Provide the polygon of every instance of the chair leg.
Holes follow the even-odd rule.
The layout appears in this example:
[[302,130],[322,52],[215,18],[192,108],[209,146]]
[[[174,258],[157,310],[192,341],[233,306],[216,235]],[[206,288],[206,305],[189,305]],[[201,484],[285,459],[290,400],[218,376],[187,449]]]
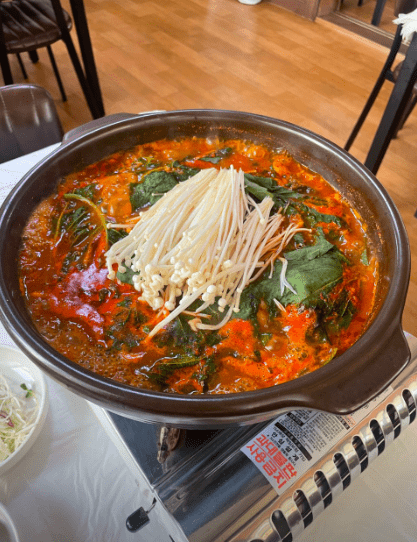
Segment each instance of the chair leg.
[[85,73],[86,79],[92,91],[97,110],[100,117],[105,115],[103,100],[93,51],[84,3],[82,0],[69,0],[72,12],[83,64]]
[[100,110],[99,110],[90,87],[86,78],[82,67],[73,43],[71,38],[68,33],[67,37],[63,36],[63,40],[66,46],[78,79],[91,113],[94,119],[100,118],[102,116]]
[[414,94],[413,98],[409,101],[406,107],[404,112],[397,129],[394,134],[393,138],[397,138],[398,134],[398,133],[403,127],[409,116],[417,103],[417,94]]
[[85,75],[83,68],[79,59],[70,34],[68,29],[65,23],[61,5],[59,0],[51,0],[58,25],[61,31],[61,37],[65,44],[81,87],[93,118],[96,119],[103,116],[103,112],[100,107],[100,103],[97,103],[96,97]]
[[347,142],[344,147],[345,151],[349,151],[370,110],[374,103],[380,91],[390,69],[394,61],[401,44],[402,37],[401,36],[401,27],[398,27],[391,49],[384,66],[370,95],[351,133]]
[[0,61],[2,72],[4,82],[4,86],[13,84],[13,79],[10,68],[10,64],[9,63],[6,54],[6,59],[4,59],[1,55]]
[[57,66],[55,60],[52,50],[51,46],[47,45],[47,49],[51,63],[61,94],[63,102],[67,101],[67,98]]
[[380,123],[372,143],[367,157],[364,164],[372,173],[376,174],[391,140],[393,136],[397,131],[405,110],[412,97],[413,89],[417,79],[417,35],[415,32],[410,44],[397,79]]
[[0,23],[0,64],[4,81],[4,85],[8,85],[13,84],[13,79],[8,58],[5,42],[4,34],[2,25]]
[[386,3],[386,0],[377,0],[376,6],[374,10],[373,16],[371,22],[371,24],[375,26],[379,26],[384,8]]
[[33,51],[29,51],[28,54],[30,59],[34,64],[38,62],[39,60],[39,58],[37,50],[31,50]]
[[20,54],[18,53],[16,54],[22,73],[23,77],[26,81],[28,78],[28,76],[26,71]]

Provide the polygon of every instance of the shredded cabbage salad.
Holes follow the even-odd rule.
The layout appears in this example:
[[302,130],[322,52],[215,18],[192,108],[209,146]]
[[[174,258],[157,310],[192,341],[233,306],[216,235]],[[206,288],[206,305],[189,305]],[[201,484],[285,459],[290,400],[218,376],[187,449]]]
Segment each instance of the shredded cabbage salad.
[[33,391],[28,389],[25,384],[21,384],[22,393],[14,393],[3,375],[0,374],[0,463],[4,461],[23,444],[34,428],[39,408],[38,401]]

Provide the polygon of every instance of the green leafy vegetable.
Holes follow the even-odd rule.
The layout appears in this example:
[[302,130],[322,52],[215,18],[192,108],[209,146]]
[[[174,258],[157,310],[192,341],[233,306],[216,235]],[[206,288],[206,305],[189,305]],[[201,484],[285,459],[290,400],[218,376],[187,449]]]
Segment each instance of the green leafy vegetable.
[[[282,295],[273,296],[285,306],[292,303],[314,308],[322,302],[322,296],[330,292],[342,279],[344,259],[338,251],[332,251],[331,253],[327,253],[312,260],[297,260],[289,261],[286,276],[287,280],[297,293],[295,294],[287,288]],[[276,280],[278,281],[282,266],[281,261],[276,266],[274,273]],[[271,302],[271,293],[276,295],[276,292],[269,292],[268,301],[270,305]]]
[[274,300],[279,301],[282,305],[295,304],[316,310],[318,319],[318,326],[315,330],[312,339],[316,342],[328,342],[331,335],[338,333],[349,326],[356,311],[355,307],[349,297],[349,290],[343,289],[335,297],[334,288],[342,281],[344,265],[349,263],[348,259],[333,245],[327,241],[320,227],[319,234],[315,244],[285,254],[288,264],[286,272],[286,279],[292,287],[296,293],[287,288],[281,293],[280,275],[283,267],[282,261],[276,261],[272,277],[268,278],[263,277],[244,290],[241,299],[240,310],[236,316],[240,318],[255,320],[261,297],[266,302],[271,313],[275,314],[277,309]]
[[128,235],[126,231],[122,229],[117,229],[109,228],[111,229],[107,229],[107,234],[108,242],[110,246]]
[[337,216],[322,213],[298,200],[307,198],[308,196],[302,192],[308,192],[308,187],[300,186],[298,191],[293,190],[280,186],[274,179],[267,177],[258,177],[248,173],[244,173],[246,191],[260,201],[267,197],[271,197],[276,208],[285,208],[291,214],[297,212],[303,216],[307,226],[312,227],[319,223],[334,223],[340,226],[345,225],[344,220]]
[[66,275],[73,264],[79,269],[83,269],[91,260],[92,254],[89,249],[96,238],[98,234],[102,233],[106,225],[97,216],[94,211],[95,204],[84,198],[75,194],[67,194],[69,201],[65,206],[55,226],[54,236],[55,242],[54,250],[59,250],[60,243],[63,242],[66,252],[65,256],[62,261],[61,273]]
[[106,224],[104,216],[99,207],[92,201],[88,198],[82,195],[75,193],[68,193],[63,195],[66,200],[74,200],[83,205],[90,208],[94,212],[100,223],[104,230],[106,228]]
[[197,376],[198,381],[200,382],[204,382],[205,386],[206,389],[207,385],[207,382],[211,376],[215,373],[217,369],[214,358],[213,356],[207,356],[209,357],[203,359],[204,363],[198,375]]
[[259,337],[260,341],[263,346],[266,346],[272,337],[272,334],[270,333],[261,333]]
[[183,355],[178,355],[172,358],[163,358],[156,363],[148,373],[148,378],[162,387],[164,387],[168,378],[177,370],[198,365],[198,370],[191,376],[199,382],[207,386],[207,381],[216,371],[216,365],[213,356]]
[[75,194],[83,197],[90,200],[90,201],[94,202],[94,199],[97,188],[96,184],[92,183],[83,187],[75,189],[73,193]]
[[29,389],[24,382],[20,386],[21,388],[27,392],[25,396],[27,398],[31,397],[33,394],[33,390]]
[[89,236],[96,232],[96,228],[92,226],[88,211],[83,207],[78,207],[69,212],[61,223],[63,227],[70,235],[72,239],[72,246],[79,244]]
[[289,189],[282,186],[277,183],[275,179],[268,177],[255,176],[255,175],[249,173],[245,173],[244,176],[245,181],[245,185],[250,183],[255,184],[271,192],[276,192],[284,197],[284,196],[289,197],[296,199],[304,198],[305,196],[300,192]]
[[218,164],[221,160],[230,155],[233,151],[233,149],[228,147],[226,147],[216,151],[215,153],[210,153],[209,155],[199,158],[199,160],[207,162],[214,164]]
[[194,366],[198,364],[202,361],[200,357],[189,355],[181,355],[174,358],[163,358],[156,363],[148,373],[148,378],[162,387],[166,385],[166,381],[172,373],[179,369]]
[[297,200],[306,197],[301,193],[297,192],[281,186],[272,178],[264,177],[258,177],[245,172],[244,176],[245,188],[246,192],[254,196],[257,200],[261,201],[266,197],[271,197],[276,208],[285,207],[292,200]]
[[[180,314],[168,325],[166,329],[154,337],[154,341],[161,346],[168,346],[173,348],[180,347],[186,352],[190,354],[194,354],[203,352],[205,346],[213,346],[221,341],[220,335],[215,331],[200,330],[196,332],[192,330],[188,322],[195,317],[185,314]],[[214,317],[209,322],[215,324],[219,322],[223,316],[217,310],[217,304],[214,304],[206,309],[204,314],[210,314]],[[202,301],[190,305],[189,309],[192,313]]]
[[344,220],[336,215],[324,214],[311,207],[300,202],[297,202],[294,206],[303,217],[306,223],[309,227],[313,227],[320,223],[327,223],[329,224],[334,223],[340,226],[345,226]]
[[250,194],[260,201],[267,197],[273,198],[273,193],[265,187],[246,178],[247,174],[245,174],[245,188],[246,192]]
[[141,338],[134,335],[131,332],[123,333],[124,334],[118,333],[121,329],[114,326],[106,330],[106,337],[112,339],[112,344],[109,350],[114,350],[119,351],[124,347],[129,351],[138,346],[141,342]]
[[369,265],[369,261],[367,253],[367,251],[366,249],[362,252],[361,257],[361,261],[363,265],[367,266]]
[[69,203],[69,207],[61,216],[56,226],[55,238],[57,239],[60,234],[61,230],[65,230],[72,236],[72,246],[79,245],[87,239],[91,242],[98,232],[104,231],[106,238],[108,244],[107,229],[105,219],[103,214],[98,206],[89,199],[82,195],[75,193],[68,193],[63,196]]
[[148,205],[152,205],[161,198],[163,194],[167,192],[176,186],[177,182],[174,175],[165,171],[155,171],[147,174],[143,182],[131,184],[131,194],[130,199],[133,211],[139,209]]
[[[128,308],[122,302],[117,305],[121,307],[121,311],[117,313],[115,317],[115,322],[106,329],[105,332],[106,337],[112,340],[111,350],[120,350],[124,347],[129,351],[138,346],[142,342],[143,338],[126,329],[127,324],[133,320],[133,324],[136,324],[136,315],[138,314],[136,310]],[[142,315],[140,315],[140,316],[142,320]]]
[[120,282],[134,286],[133,280],[133,276],[138,274],[139,273],[133,271],[130,267],[125,267],[125,272],[117,271],[116,275],[118,280],[120,280]]
[[171,347],[178,346],[184,349],[186,352],[191,354],[197,350],[199,345],[203,343],[204,339],[204,335],[202,331],[196,333],[188,326],[186,315],[180,314],[170,323],[164,331],[155,336],[154,341],[160,346],[167,346]]
[[196,364],[200,363],[201,359],[202,358],[190,355],[178,355],[175,359],[168,361],[164,361],[165,357],[161,360],[159,360],[156,366],[160,373],[169,374],[176,370],[196,365]]
[[318,228],[318,236],[315,244],[305,247],[300,248],[294,251],[287,252],[285,256],[288,261],[312,260],[325,254],[334,248],[334,245],[328,241],[326,239],[321,228]]
[[84,251],[80,254],[74,251],[72,252],[68,252],[63,261],[61,269],[61,273],[65,275],[67,274],[72,264],[76,264],[79,265],[82,255],[83,257]]
[[259,309],[260,299],[258,293],[262,291],[262,287],[260,285],[262,281],[253,283],[246,288],[243,292],[241,296],[239,308],[239,312],[235,313],[235,318],[240,318],[246,320],[254,320]]
[[132,300],[129,296],[118,303],[117,306],[126,307],[126,308],[131,306],[132,302]]
[[259,307],[260,300],[264,299],[273,314],[276,310],[275,299],[283,305],[294,304],[315,308],[323,303],[323,296],[328,294],[342,279],[343,269],[346,259],[340,251],[325,239],[321,234],[315,244],[285,254],[288,264],[286,272],[286,279],[292,287],[296,293],[287,288],[281,293],[281,286],[280,277],[284,263],[278,260],[275,263],[272,277],[264,275],[245,289],[241,298],[240,311],[235,315],[239,318],[248,319],[254,319]]
[[297,245],[304,245],[305,241],[304,242],[304,237],[303,233],[299,232],[293,236],[293,242]]
[[345,288],[338,297],[332,301],[326,298],[326,302],[322,307],[320,316],[322,325],[325,327],[327,333],[331,333],[335,334],[340,332],[343,329],[347,329],[351,322],[356,310],[349,297],[348,291]]
[[155,160],[155,158],[151,156],[144,156],[140,157],[136,157],[134,161],[130,164],[130,171],[138,174],[142,173],[151,169],[155,169],[161,166],[161,164]]
[[196,168],[192,168],[185,165],[180,164],[180,162],[176,161],[175,161],[172,166],[174,169],[171,173],[173,174],[177,182],[182,182],[195,175],[201,171],[200,169]]

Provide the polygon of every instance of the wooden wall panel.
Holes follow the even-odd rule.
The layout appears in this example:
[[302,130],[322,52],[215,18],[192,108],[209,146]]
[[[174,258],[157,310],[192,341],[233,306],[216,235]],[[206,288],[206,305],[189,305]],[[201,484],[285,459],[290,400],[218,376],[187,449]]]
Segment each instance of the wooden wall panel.
[[318,16],[324,16],[328,15],[336,10],[340,0],[269,0],[269,3],[271,3],[289,10],[308,19],[313,20]]
[[318,17],[328,15],[336,10],[340,1],[336,0],[321,0],[319,3],[317,15]]
[[312,20],[313,20],[317,17],[320,0],[270,0],[270,2],[276,5],[291,11],[297,14]]

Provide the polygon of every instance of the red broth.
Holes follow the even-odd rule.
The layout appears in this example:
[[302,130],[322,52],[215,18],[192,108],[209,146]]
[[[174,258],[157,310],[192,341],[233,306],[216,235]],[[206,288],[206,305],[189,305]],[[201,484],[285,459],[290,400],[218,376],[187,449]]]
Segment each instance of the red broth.
[[[219,394],[239,392],[274,386],[318,369],[350,347],[365,331],[372,315],[378,274],[377,261],[367,243],[366,228],[360,217],[334,188],[319,175],[296,161],[285,151],[238,140],[218,141],[190,138],[177,141],[165,140],[139,146],[129,151],[115,154],[65,179],[54,193],[39,205],[30,218],[24,231],[19,263],[21,291],[35,326],[48,343],[72,361],[102,376],[137,387],[182,394]],[[150,338],[151,329],[167,315],[167,309],[154,310],[143,300],[123,272],[116,280],[109,280],[104,255],[110,245],[131,228],[107,229],[107,223],[134,224],[152,203],[137,197],[138,187],[161,171],[169,173],[177,184],[203,168],[227,168],[231,166],[244,171],[255,184],[271,180],[284,189],[274,212],[280,207],[286,222],[298,221],[311,231],[295,234],[283,252],[288,260],[287,280],[305,293],[294,296],[288,290],[282,296],[278,285],[279,259],[271,279],[269,269],[243,291],[240,310],[220,330],[194,332],[189,325],[192,315],[183,313]],[[318,249],[321,243],[327,247],[325,255]],[[210,317],[216,318],[214,307]]]

